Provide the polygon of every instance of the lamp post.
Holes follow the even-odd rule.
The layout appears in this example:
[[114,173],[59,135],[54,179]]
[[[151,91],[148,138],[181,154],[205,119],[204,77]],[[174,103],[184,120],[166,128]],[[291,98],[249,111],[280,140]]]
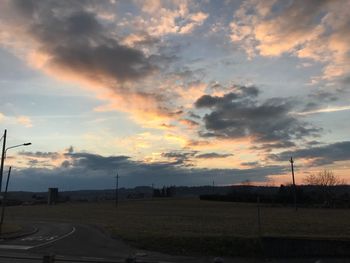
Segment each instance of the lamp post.
[[28,146],[32,144],[29,142],[27,143],[20,144],[13,146],[11,146],[5,149],[4,159],[5,157],[6,159],[6,154],[7,150],[14,148],[24,146]]
[[0,174],[0,192],[1,194],[2,183],[3,175],[4,161],[5,157],[6,143],[7,130],[5,129],[3,137],[2,156],[1,154]]
[[16,145],[6,148],[6,133],[7,133],[6,129],[4,134],[3,141],[3,147],[1,159],[0,176],[0,192],[1,194],[2,187],[3,175],[4,161],[6,158],[6,154],[7,150],[14,148],[24,146],[28,146],[32,144],[30,142]]
[[[4,138],[3,149],[1,159],[1,163],[0,186],[0,194],[1,192],[1,188],[2,184],[3,174],[4,161],[6,157],[7,150],[14,148],[24,146],[28,146],[32,144],[30,142],[16,145],[5,148],[6,138],[6,129],[4,135],[3,140]],[[8,174],[6,186],[6,190],[5,191],[4,196],[2,196],[2,207],[0,221],[0,234],[2,234],[2,227],[4,218],[4,214],[6,203],[6,198],[9,180],[10,179],[11,167],[10,168]]]

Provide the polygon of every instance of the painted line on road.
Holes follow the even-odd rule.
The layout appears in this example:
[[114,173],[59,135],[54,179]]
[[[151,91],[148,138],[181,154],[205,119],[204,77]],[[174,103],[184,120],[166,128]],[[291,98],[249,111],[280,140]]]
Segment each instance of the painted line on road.
[[0,245],[0,249],[7,249],[22,250],[28,250],[34,247],[30,246],[16,245],[15,245]]
[[41,244],[30,247],[31,248],[35,248],[47,245],[55,242],[65,238],[73,234],[76,230],[76,229],[74,226],[71,231],[68,233],[64,235],[53,240],[52,240],[42,243]]

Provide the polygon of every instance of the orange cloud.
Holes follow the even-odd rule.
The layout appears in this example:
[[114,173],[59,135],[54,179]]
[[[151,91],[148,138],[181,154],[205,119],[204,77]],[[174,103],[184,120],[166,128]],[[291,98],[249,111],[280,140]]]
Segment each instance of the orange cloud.
[[26,116],[20,116],[16,118],[16,121],[26,127],[29,128],[33,126],[32,122],[30,118]]
[[[350,7],[350,2],[344,1],[325,1],[318,3],[311,1],[293,1],[288,5],[282,2],[274,1],[262,1],[250,0],[242,3],[239,9],[235,12],[234,19],[230,25],[231,29],[231,41],[241,43],[249,58],[259,54],[263,56],[279,56],[284,53],[288,53],[297,57],[311,59],[320,62],[326,62],[323,73],[322,79],[330,80],[344,76],[350,72],[350,58],[348,55],[350,48],[349,44],[350,39],[349,18],[348,11]],[[278,5],[280,9],[277,12],[273,5]]]

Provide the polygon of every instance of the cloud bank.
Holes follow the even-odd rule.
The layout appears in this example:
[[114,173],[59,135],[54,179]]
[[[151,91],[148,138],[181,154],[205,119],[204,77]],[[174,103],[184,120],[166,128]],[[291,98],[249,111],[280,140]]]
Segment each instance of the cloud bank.
[[[136,161],[127,156],[103,156],[96,154],[84,152],[71,152],[62,153],[22,152],[20,155],[28,157],[27,162],[43,157],[51,158],[55,158],[59,155],[63,155],[65,160],[61,159],[61,163],[55,167],[47,168],[33,166],[28,168],[14,170],[11,186],[11,190],[19,190],[46,191],[48,187],[58,186],[63,190],[82,189],[107,189],[111,188],[116,172],[120,175],[120,183],[121,187],[132,187],[142,185],[153,185],[157,186],[170,185],[209,185],[214,179],[217,185],[226,185],[239,183],[244,180],[257,181],[264,181],[266,176],[277,175],[283,173],[285,167],[277,166],[265,166],[248,169],[205,169],[189,167],[183,162],[172,161],[148,163],[140,161]],[[192,154],[169,153],[165,155],[172,158],[180,159]]]

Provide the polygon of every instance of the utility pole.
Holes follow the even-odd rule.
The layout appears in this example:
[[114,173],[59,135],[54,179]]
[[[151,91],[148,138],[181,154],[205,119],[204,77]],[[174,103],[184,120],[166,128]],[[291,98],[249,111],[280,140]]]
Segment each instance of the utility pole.
[[7,194],[9,181],[12,167],[10,166],[8,173],[6,184],[5,190],[2,201],[1,220],[0,218],[0,236],[2,233],[2,229],[4,218],[5,210],[7,199]]
[[291,166],[292,175],[293,187],[294,199],[294,203],[295,211],[297,211],[297,201],[296,186],[295,182],[294,169],[294,162],[292,156],[290,160]]
[[3,143],[1,159],[0,174],[0,194],[2,189],[2,184],[3,174],[4,164],[6,148],[6,142],[7,130],[5,129],[3,137]]
[[115,178],[116,178],[115,193],[115,205],[117,209],[118,205],[118,203],[119,199],[118,201],[119,197],[118,199],[119,195],[118,197],[119,183],[119,177],[118,172],[116,176]]

